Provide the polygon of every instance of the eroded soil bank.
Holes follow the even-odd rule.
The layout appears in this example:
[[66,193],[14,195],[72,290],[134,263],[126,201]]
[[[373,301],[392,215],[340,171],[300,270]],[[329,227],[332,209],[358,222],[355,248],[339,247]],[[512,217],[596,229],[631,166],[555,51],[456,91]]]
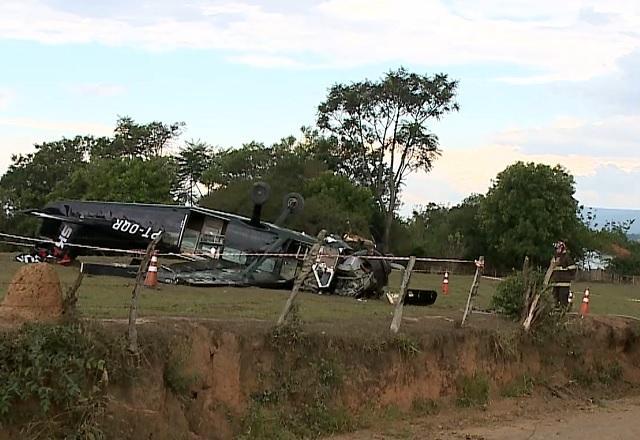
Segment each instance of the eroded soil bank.
[[[308,333],[303,326],[293,325],[278,331],[238,326],[232,330],[220,323],[176,323],[166,336],[170,349],[164,363],[151,364],[131,387],[115,387],[112,391],[118,397],[109,403],[107,423],[117,435],[132,438],[196,438],[227,439],[244,435],[248,438],[288,438],[315,437],[334,432],[357,430],[397,412],[431,413],[446,405],[481,406],[505,396],[523,396],[541,388],[559,396],[581,393],[628,391],[631,385],[640,384],[640,327],[634,322],[606,319],[574,320],[536,338],[521,335],[517,329],[493,330],[438,328],[431,333],[403,335],[393,338],[372,335],[340,336],[316,330]],[[147,324],[146,337],[162,331],[153,324]]]
[[[95,416],[90,418],[98,433],[108,438],[147,439],[316,438],[370,428],[385,420],[406,417],[423,417],[453,408],[480,408],[499,404],[504,399],[544,393],[569,398],[581,395],[614,397],[632,393],[640,382],[640,324],[618,319],[591,318],[569,322],[533,336],[521,335],[518,329],[507,325],[489,329],[472,328],[458,329],[451,324],[436,326],[427,333],[410,333],[391,338],[373,333],[341,332],[337,329],[308,328],[298,322],[276,330],[265,324],[159,319],[140,324],[141,356],[132,358],[121,350],[124,327],[121,323],[92,323],[85,334],[101,340],[106,366],[101,378],[104,389]],[[7,438],[25,428],[5,423],[3,432]]]

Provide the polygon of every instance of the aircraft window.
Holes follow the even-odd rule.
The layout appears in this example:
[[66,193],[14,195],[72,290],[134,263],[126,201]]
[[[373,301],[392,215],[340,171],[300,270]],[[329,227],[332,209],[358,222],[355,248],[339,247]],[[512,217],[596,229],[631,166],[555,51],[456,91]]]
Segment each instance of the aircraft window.
[[185,229],[182,238],[182,250],[192,252],[196,250],[196,246],[200,237],[200,232],[193,229]]
[[268,258],[264,260],[263,260],[261,264],[259,265],[257,269],[258,271],[267,272],[274,272],[276,264],[276,260],[273,258]]
[[231,222],[227,226],[225,237],[225,245],[243,249],[249,253],[264,251],[278,239],[277,234],[269,231],[256,230],[244,224]]
[[224,237],[222,234],[223,224],[222,220],[217,219],[213,218],[207,218],[204,222],[202,229],[202,234],[200,242],[201,242],[200,247],[204,247],[208,245],[208,249],[213,245],[222,245],[224,242]]
[[247,256],[240,250],[228,247],[225,247],[220,259],[230,262],[235,263],[239,265],[245,265],[247,262]]
[[298,261],[294,258],[284,258],[282,266],[280,272],[280,277],[285,280],[290,280],[295,278],[298,266]]
[[200,233],[199,231],[187,228],[184,231],[182,242],[182,250],[191,251],[195,250],[199,239]]

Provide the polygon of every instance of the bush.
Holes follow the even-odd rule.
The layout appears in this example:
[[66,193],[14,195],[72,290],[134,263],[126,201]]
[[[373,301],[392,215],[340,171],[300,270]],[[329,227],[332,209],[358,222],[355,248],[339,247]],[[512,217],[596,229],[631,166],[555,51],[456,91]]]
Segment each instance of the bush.
[[[519,318],[524,307],[525,293],[526,288],[522,272],[518,271],[503,280],[497,287],[494,295],[491,301],[492,308],[498,312],[514,319]],[[543,274],[536,271],[531,271],[529,284],[533,283],[536,286],[541,287],[543,279]]]
[[501,392],[502,396],[507,397],[522,397],[530,395],[533,391],[535,385],[535,381],[528,373],[524,373],[522,376],[518,377],[504,387]]
[[188,395],[192,387],[197,380],[197,377],[193,375],[187,375],[184,371],[184,361],[180,359],[170,359],[165,366],[163,374],[164,385],[177,397],[184,397]]
[[458,397],[457,402],[458,406],[463,407],[483,406],[487,404],[489,399],[489,383],[487,378],[482,374],[475,373],[473,376],[463,376],[459,378],[457,386],[458,390]]
[[[77,325],[56,325],[30,324],[14,332],[3,332],[0,336],[0,426],[27,422],[27,428],[36,427],[41,433],[40,438],[49,438],[65,436],[58,431],[68,430],[77,434],[85,433],[93,438],[101,437],[98,424],[103,405],[102,386],[106,384],[106,363],[95,342],[87,335],[82,327]],[[36,438],[39,436],[22,433],[28,438]]]

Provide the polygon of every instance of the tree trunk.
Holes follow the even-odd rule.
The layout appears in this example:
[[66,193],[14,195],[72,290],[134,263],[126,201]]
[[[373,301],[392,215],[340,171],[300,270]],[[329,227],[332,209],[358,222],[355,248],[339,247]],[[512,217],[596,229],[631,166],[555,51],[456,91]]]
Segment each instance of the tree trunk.
[[383,246],[383,250],[385,253],[389,253],[390,234],[393,221],[393,211],[387,211],[385,221],[384,229]]
[[390,186],[390,197],[389,204],[386,211],[385,216],[384,234],[383,243],[383,250],[386,254],[390,252],[389,248],[390,244],[390,235],[394,217],[396,201],[396,192],[393,183]]

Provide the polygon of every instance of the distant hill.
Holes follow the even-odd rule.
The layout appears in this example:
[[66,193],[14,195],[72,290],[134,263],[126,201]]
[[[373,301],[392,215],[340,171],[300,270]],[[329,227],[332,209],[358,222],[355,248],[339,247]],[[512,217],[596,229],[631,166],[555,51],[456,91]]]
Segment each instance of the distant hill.
[[596,220],[599,225],[604,225],[607,221],[622,222],[628,220],[635,219],[635,221],[632,225],[629,231],[629,234],[640,235],[640,210],[622,209],[600,208],[593,208],[596,215]]

